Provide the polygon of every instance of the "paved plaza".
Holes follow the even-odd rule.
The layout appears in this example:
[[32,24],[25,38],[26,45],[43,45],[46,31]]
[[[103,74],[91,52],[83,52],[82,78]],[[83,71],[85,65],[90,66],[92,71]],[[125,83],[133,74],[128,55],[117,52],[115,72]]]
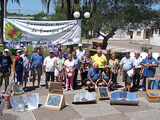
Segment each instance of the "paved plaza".
[[[160,103],[152,103],[148,102],[145,96],[145,92],[139,91],[135,92],[133,92],[137,94],[139,102],[139,106],[110,105],[110,101],[108,100],[102,100],[104,101],[97,100],[97,104],[73,105],[72,103],[74,99],[74,95],[79,92],[86,91],[85,88],[80,88],[76,90],[72,91],[65,91],[64,89],[64,92],[66,107],[60,111],[46,110],[44,106],[47,98],[48,93],[48,89],[46,89],[44,85],[45,81],[45,77],[43,73],[41,83],[42,87],[41,88],[37,88],[34,90],[32,90],[32,83],[28,81],[28,90],[25,94],[35,93],[39,93],[40,98],[39,99],[39,108],[33,111],[29,112],[15,112],[11,109],[7,110],[4,110],[3,114],[4,115],[0,117],[0,120],[158,120],[160,115]],[[118,83],[119,88],[114,91],[122,91],[124,84],[122,81],[122,77],[118,76]],[[156,73],[156,77],[160,77],[160,68],[158,68]],[[118,46],[118,42],[117,44],[113,42],[109,46],[111,47]],[[157,50],[155,46],[153,51],[157,52]],[[131,46],[126,46],[131,49],[133,45],[129,45]],[[80,78],[80,76],[77,77]]]
[[[156,120],[159,118],[160,112],[160,103],[152,103],[148,102],[145,96],[145,92],[140,91],[134,92],[137,94],[139,102],[139,106],[130,106],[114,105],[110,105],[110,101],[109,100],[105,100],[103,101],[97,100],[97,104],[73,105],[72,102],[74,99],[74,95],[79,92],[84,91],[86,91],[85,88],[79,89],[72,91],[65,91],[64,89],[64,92],[66,107],[60,111],[46,110],[44,107],[45,102],[47,98],[48,93],[48,89],[47,89],[43,86],[44,82],[44,74],[42,77],[42,83],[41,81],[42,88],[36,88],[36,90],[32,90],[31,87],[32,83],[30,81],[28,84],[29,91],[25,93],[27,94],[32,93],[39,93],[40,97],[39,104],[39,108],[31,112],[15,112],[11,109],[7,110],[4,110],[3,114],[4,115],[0,117],[0,120]],[[123,88],[122,77],[118,76],[118,82],[121,87],[116,90],[117,91],[121,91]],[[160,77],[159,73],[160,69],[158,67],[156,75],[157,77],[159,76]]]

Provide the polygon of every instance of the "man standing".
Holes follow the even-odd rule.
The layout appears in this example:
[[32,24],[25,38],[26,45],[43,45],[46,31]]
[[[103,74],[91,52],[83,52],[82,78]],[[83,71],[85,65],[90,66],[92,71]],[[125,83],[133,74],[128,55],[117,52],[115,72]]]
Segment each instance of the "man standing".
[[57,44],[57,48],[58,49],[54,50],[54,56],[58,57],[58,53],[61,52],[62,52],[61,44]]
[[67,57],[69,56],[67,55],[71,53],[71,48],[68,47],[66,50],[66,54],[65,52],[62,57],[66,60],[67,59],[69,59]]
[[140,81],[140,76],[141,66],[140,62],[141,64],[142,60],[140,56],[140,53],[139,52],[135,52],[135,57],[133,58],[135,63],[135,73],[133,77],[133,88],[134,90],[138,90],[139,83]]
[[97,50],[97,54],[96,54],[92,57],[93,63],[99,64],[98,65],[98,67],[102,72],[107,62],[106,56],[102,54],[102,51],[99,47]]
[[[125,57],[123,57],[120,63],[120,77],[122,74],[122,70],[123,72],[123,82],[125,82],[125,86],[124,91],[126,91],[128,87],[128,92],[130,92],[131,83],[132,81],[130,77],[134,75],[135,71],[135,65],[134,61],[130,56],[130,52],[126,52],[125,55]],[[130,72],[131,70],[132,72]],[[133,68],[133,71],[132,70]]]
[[[141,65],[142,65],[142,69],[140,70],[144,69],[143,74],[143,80],[142,87],[142,91],[145,91],[146,89],[146,78],[153,78],[155,74],[156,70],[156,67],[158,67],[158,61],[154,58],[152,56],[152,52],[148,52],[148,57],[146,57],[146,58],[142,60]],[[152,89],[152,85],[151,83],[151,87]],[[141,72],[142,74],[142,71]]]
[[107,62],[107,66],[109,63],[110,58],[111,60],[111,50],[109,49],[107,49],[107,56],[106,54]]
[[40,87],[40,83],[42,72],[42,67],[43,61],[44,57],[43,59],[43,54],[41,54],[41,47],[37,47],[35,51],[37,51],[32,55],[31,60],[31,64],[33,64],[33,86],[35,89],[35,80],[37,73],[38,75],[38,87]]
[[26,49],[24,49],[24,54],[21,55],[21,56],[23,59],[24,70],[24,74],[23,78],[25,83],[24,85],[24,89],[26,89],[26,86],[29,75],[30,65],[30,55],[28,55],[28,50]]
[[55,63],[56,57],[54,57],[54,51],[52,50],[49,51],[49,56],[47,56],[44,60],[44,65],[43,63],[44,69],[44,73],[46,73],[46,82],[45,80],[46,84],[46,88],[48,88],[48,80],[49,82],[51,77],[51,81],[54,81],[54,77]]
[[85,50],[82,49],[82,44],[78,44],[79,49],[76,50],[76,55],[80,61],[80,63],[85,54]]
[[98,69],[98,64],[94,64],[93,67],[94,68],[91,68],[88,72],[88,82],[87,80],[86,84],[88,87],[88,91],[90,91],[90,87],[93,86],[97,85],[97,83],[101,78],[101,70]]
[[76,52],[74,50],[72,53],[73,58],[75,61],[75,67],[76,65],[75,74],[73,80],[73,88],[76,88],[77,86],[77,81],[78,71],[80,67],[81,63],[80,65],[80,60],[79,59],[76,55]]
[[5,92],[7,92],[6,89],[7,91],[7,87],[9,84],[9,77],[11,74],[11,66],[12,62],[11,58],[8,53],[9,53],[9,49],[4,49],[3,53],[4,54],[0,56],[0,88],[1,88],[3,81],[4,78],[5,82]]

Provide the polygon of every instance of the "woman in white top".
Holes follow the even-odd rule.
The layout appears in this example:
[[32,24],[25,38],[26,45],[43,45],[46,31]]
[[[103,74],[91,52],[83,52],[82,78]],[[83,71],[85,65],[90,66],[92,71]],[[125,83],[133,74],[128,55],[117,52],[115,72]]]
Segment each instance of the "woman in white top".
[[[62,52],[58,52],[58,56],[55,61],[55,70],[56,82],[63,82],[64,70],[63,72],[64,68],[64,62],[65,60],[66,59],[62,58]],[[60,78],[60,79],[59,80],[59,78]]]
[[65,68],[64,66],[66,78],[66,90],[68,90],[69,88],[69,84],[70,86],[71,91],[72,89],[73,91],[73,80],[76,67],[76,65],[75,67],[76,63],[74,59],[72,59],[72,54],[68,54],[68,58],[65,62],[64,64]]

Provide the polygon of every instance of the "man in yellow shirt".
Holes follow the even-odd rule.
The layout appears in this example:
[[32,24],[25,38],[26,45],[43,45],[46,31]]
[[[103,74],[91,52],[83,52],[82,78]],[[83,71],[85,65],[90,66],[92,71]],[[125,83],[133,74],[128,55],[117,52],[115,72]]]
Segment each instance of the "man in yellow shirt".
[[99,47],[97,50],[97,54],[95,54],[92,58],[93,63],[94,63],[98,64],[98,67],[102,72],[107,62],[106,56],[102,54],[102,51]]

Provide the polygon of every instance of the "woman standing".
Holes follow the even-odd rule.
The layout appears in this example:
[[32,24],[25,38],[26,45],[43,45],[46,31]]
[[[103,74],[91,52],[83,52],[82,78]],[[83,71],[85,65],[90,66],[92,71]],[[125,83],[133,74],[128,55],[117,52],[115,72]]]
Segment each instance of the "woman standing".
[[63,82],[64,70],[63,72],[64,68],[64,64],[65,60],[66,59],[62,58],[62,52],[58,52],[58,56],[55,61],[55,70],[56,82],[61,82],[62,83]]
[[111,59],[109,61],[109,65],[111,69],[112,75],[112,80],[114,85],[112,86],[115,87],[116,87],[117,83],[117,78],[118,72],[120,65],[119,64],[119,60],[117,59],[115,59],[115,54],[114,52],[111,56]]
[[68,59],[65,61],[64,66],[66,78],[66,90],[68,91],[70,85],[70,89],[73,90],[73,80],[76,67],[76,63],[74,59],[72,59],[72,54],[68,54]]

